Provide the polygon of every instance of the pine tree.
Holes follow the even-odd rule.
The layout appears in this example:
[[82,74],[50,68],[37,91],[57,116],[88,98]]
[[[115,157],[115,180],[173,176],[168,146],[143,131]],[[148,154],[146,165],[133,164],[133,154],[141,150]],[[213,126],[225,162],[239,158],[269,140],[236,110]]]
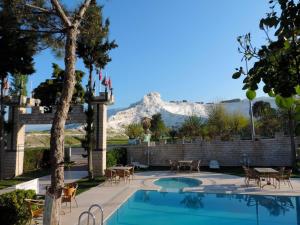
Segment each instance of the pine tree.
[[98,70],[103,69],[107,63],[111,61],[108,52],[112,49],[117,47],[114,41],[109,42],[108,38],[109,26],[109,22],[108,18],[103,25],[102,11],[102,7],[98,6],[96,2],[92,2],[91,5],[87,11],[85,19],[81,22],[82,31],[77,41],[77,53],[78,57],[82,58],[84,63],[86,67],[89,71],[89,77],[88,84],[86,90],[85,100],[88,106],[86,112],[86,128],[85,126],[86,134],[85,139],[82,144],[87,151],[88,155],[88,162],[89,180],[94,178],[93,172],[92,161],[92,151],[94,147],[94,128],[93,124],[94,112],[91,102],[94,96],[93,93],[92,74],[95,68]]

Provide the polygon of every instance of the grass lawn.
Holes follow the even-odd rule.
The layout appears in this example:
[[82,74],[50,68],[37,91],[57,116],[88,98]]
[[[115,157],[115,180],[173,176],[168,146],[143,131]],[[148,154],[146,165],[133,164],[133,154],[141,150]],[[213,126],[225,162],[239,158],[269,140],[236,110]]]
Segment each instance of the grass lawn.
[[48,169],[44,169],[40,170],[37,170],[29,172],[27,172],[20,176],[10,179],[8,179],[0,180],[0,189],[6,188],[11,186],[14,185],[24,182],[40,177],[45,176],[50,174],[50,170]]
[[88,178],[83,178],[75,182],[79,184],[78,185],[77,195],[82,193],[90,189],[91,188],[96,186],[105,181],[105,178],[103,177],[95,177],[95,179],[90,181]]
[[111,139],[107,140],[107,145],[127,145],[128,143],[128,139]]

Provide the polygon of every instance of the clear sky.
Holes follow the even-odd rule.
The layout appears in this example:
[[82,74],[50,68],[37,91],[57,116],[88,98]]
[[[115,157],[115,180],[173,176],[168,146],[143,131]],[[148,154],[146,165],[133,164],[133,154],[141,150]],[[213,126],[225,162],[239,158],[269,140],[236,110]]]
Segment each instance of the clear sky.
[[[163,100],[183,100],[208,102],[234,98],[245,98],[245,92],[241,90],[242,86],[242,80],[233,80],[231,76],[235,68],[241,65],[241,55],[238,54],[236,37],[248,32],[252,33],[254,43],[258,46],[265,42],[265,37],[258,27],[259,21],[268,11],[268,0],[138,0],[105,0],[98,3],[104,4],[104,13],[111,21],[110,38],[118,43],[119,47],[111,52],[112,61],[103,72],[111,76],[116,100],[114,107],[124,107],[140,99],[149,92],[156,91],[161,93]],[[50,50],[46,50],[35,57],[36,73],[29,78],[33,87],[51,76],[52,69],[51,63],[55,62],[64,67],[63,59],[58,59],[53,56]],[[78,59],[77,68],[87,72],[82,62]],[[74,1],[64,0],[67,5],[74,6]],[[257,96],[264,95],[260,91]]]

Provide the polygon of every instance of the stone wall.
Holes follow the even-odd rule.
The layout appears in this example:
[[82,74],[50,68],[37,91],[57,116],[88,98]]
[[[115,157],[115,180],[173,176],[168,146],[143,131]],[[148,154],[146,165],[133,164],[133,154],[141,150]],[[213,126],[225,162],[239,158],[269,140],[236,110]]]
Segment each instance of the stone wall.
[[[143,164],[149,164],[153,166],[168,166],[168,160],[194,160],[201,159],[201,166],[208,166],[210,160],[218,160],[221,166],[240,166],[245,159],[249,161],[250,166],[291,166],[290,141],[289,137],[283,136],[278,136],[273,139],[245,140],[221,141],[222,140],[206,141],[197,141],[193,143],[164,144],[162,143],[151,146],[144,145],[146,144],[127,146],[128,162],[137,161]],[[300,143],[300,139],[296,137],[296,144]]]

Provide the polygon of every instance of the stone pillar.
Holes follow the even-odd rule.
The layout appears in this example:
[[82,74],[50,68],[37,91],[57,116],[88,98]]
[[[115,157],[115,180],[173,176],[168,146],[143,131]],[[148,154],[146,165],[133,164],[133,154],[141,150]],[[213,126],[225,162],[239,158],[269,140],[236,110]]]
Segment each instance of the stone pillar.
[[19,118],[21,114],[26,114],[26,108],[20,108],[16,106],[11,106],[9,109],[9,121],[11,125],[9,134],[7,136],[7,145],[4,151],[3,174],[4,178],[18,176],[22,174],[23,172],[24,148],[25,150],[25,125],[20,123]]
[[106,135],[107,125],[107,108],[106,104],[100,104],[99,103],[94,105],[94,112],[95,120],[94,118],[95,130],[95,147],[96,147],[93,152],[93,168],[94,174],[95,176],[104,175],[104,171],[106,168],[106,143],[107,139]]

